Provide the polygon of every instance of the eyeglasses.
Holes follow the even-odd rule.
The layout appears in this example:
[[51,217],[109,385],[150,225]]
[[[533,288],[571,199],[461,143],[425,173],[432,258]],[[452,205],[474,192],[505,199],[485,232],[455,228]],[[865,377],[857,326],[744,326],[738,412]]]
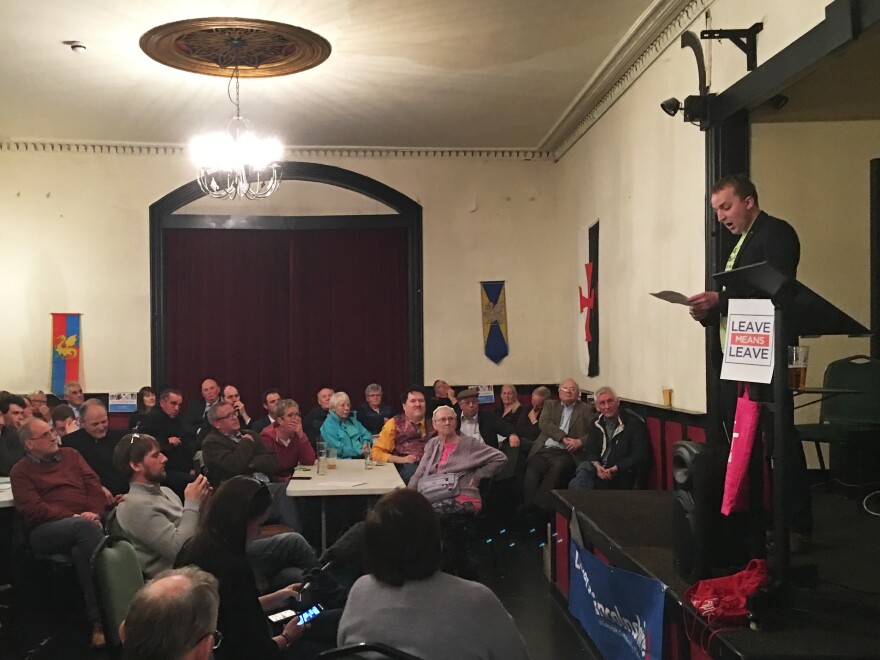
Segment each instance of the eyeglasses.
[[568,387],[560,387],[559,390],[560,392],[573,393],[578,392],[578,388]]
[[457,421],[456,417],[439,417],[434,420],[436,422],[455,422]]
[[217,417],[216,420],[229,420],[235,417],[239,414],[235,411],[233,411],[228,414],[224,416]]
[[209,633],[213,636],[214,641],[213,642],[213,649],[217,649],[222,643],[223,639],[223,633],[218,630],[214,630],[213,633]]
[[59,437],[54,429],[51,429],[46,432],[42,434],[33,437],[34,440],[55,440]]

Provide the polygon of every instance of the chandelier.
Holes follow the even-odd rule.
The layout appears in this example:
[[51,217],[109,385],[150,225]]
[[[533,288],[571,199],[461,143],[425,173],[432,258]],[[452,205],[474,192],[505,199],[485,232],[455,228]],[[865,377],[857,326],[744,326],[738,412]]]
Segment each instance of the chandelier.
[[276,191],[281,181],[280,167],[277,162],[283,157],[283,145],[276,138],[260,138],[250,131],[249,124],[240,114],[239,86],[239,70],[237,64],[230,78],[227,90],[228,97],[235,107],[235,115],[226,122],[225,131],[210,133],[193,138],[189,146],[192,159],[198,168],[198,182],[202,192],[215,198],[233,200],[238,197],[252,200],[266,198]]

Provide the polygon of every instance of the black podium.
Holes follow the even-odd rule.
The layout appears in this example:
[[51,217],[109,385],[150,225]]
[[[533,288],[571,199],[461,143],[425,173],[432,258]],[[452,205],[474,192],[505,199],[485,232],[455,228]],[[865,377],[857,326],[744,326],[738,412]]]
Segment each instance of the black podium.
[[774,345],[774,365],[772,385],[774,398],[773,497],[773,550],[770,563],[771,577],[785,599],[789,587],[790,569],[789,533],[786,514],[785,496],[786,446],[794,426],[785,422],[793,418],[792,400],[788,392],[787,365],[787,337],[831,335],[868,335],[870,331],[851,317],[795,279],[782,274],[765,261],[757,264],[714,274],[715,280],[729,291],[738,291],[737,298],[769,298],[773,304],[775,328]]

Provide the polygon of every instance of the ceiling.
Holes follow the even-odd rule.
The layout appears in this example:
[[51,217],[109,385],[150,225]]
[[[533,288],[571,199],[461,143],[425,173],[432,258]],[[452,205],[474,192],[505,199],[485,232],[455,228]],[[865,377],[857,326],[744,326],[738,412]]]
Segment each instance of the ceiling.
[[[228,80],[166,68],[146,56],[138,46],[141,35],[157,25],[190,18],[222,16],[260,18],[304,27],[327,38],[333,49],[329,59],[317,68],[285,77],[241,80],[241,112],[258,132],[273,134],[288,146],[496,149],[537,149],[578,99],[584,87],[642,14],[662,0],[324,0],[225,2],[151,0],[146,2],[44,0],[4,2],[0,38],[0,141],[69,141],[133,144],[185,144],[194,134],[221,128],[234,110],[226,95]],[[86,52],[76,53],[62,43],[71,39],[85,44]]]

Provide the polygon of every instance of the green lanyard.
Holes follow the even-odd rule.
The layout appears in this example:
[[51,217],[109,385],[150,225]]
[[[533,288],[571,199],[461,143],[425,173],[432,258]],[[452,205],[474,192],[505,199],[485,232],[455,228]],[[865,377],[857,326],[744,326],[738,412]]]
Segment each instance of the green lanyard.
[[[725,272],[732,269],[742,245],[749,231],[747,231],[741,235],[739,240],[731,252],[725,267]],[[726,316],[721,316],[720,321],[719,328],[722,351],[726,350],[727,318]]]

